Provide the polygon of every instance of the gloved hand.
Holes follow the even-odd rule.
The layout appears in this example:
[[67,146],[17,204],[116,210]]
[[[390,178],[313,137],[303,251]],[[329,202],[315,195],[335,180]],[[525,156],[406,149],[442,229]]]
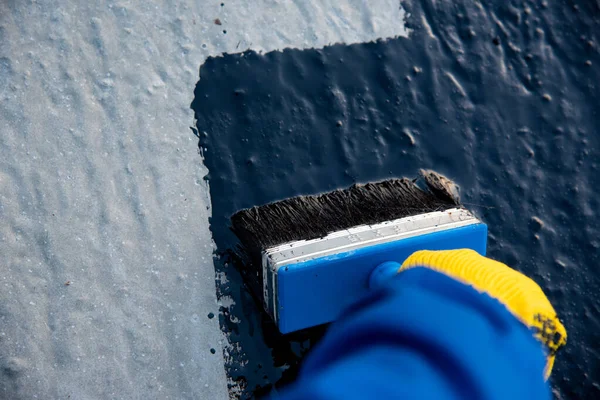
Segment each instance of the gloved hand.
[[460,250],[436,251],[419,251],[413,254],[405,261],[400,269],[399,273],[414,267],[425,267],[440,272],[494,298],[504,304],[511,313],[531,330],[534,337],[542,343],[547,357],[545,372],[545,379],[549,377],[553,366],[557,350],[566,344],[567,334],[554,309],[542,290],[533,280],[504,264],[480,255],[473,250],[464,249]]

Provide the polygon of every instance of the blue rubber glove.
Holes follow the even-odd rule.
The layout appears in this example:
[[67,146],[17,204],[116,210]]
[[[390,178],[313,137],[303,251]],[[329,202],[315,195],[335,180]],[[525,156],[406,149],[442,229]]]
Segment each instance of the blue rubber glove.
[[429,269],[416,267],[399,274],[386,285],[355,305],[333,324],[324,338],[312,351],[305,361],[298,380],[278,398],[288,399],[427,399],[508,399],[513,400],[550,399],[550,390],[544,379],[545,355],[540,344],[525,325],[517,319],[497,300],[441,273]]

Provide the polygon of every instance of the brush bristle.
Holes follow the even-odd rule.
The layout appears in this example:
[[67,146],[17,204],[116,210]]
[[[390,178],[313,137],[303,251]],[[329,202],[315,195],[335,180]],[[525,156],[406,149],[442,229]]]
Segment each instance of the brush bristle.
[[[422,189],[412,180],[405,178],[385,180],[380,182],[354,185],[346,189],[342,189],[319,195],[300,196],[268,204],[239,211],[231,217],[232,229],[241,241],[245,250],[253,259],[266,249],[277,245],[300,240],[308,240],[323,237],[330,233],[362,225],[370,225],[386,221],[429,212],[445,210],[457,206],[459,200],[433,190]],[[424,175],[429,188],[429,179]]]

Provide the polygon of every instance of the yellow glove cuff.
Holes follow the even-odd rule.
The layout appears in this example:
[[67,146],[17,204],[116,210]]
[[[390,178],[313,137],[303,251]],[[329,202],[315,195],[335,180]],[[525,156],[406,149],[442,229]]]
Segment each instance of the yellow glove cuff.
[[545,379],[549,377],[554,363],[555,355],[558,349],[566,344],[567,333],[551,304],[538,284],[526,276],[504,264],[485,257],[472,250],[463,249],[461,250],[435,251],[419,251],[411,255],[403,264],[399,272],[415,267],[426,267],[444,274],[473,287],[480,292],[485,293],[503,303],[514,316],[532,330],[534,337],[544,344],[547,354],[547,361],[545,371]]

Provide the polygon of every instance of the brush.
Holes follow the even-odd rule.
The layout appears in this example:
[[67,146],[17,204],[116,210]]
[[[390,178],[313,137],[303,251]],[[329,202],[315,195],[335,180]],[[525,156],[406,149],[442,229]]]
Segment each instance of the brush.
[[318,195],[300,196],[238,211],[231,218],[231,228],[241,242],[244,276],[279,329],[284,334],[327,323],[336,319],[344,309],[373,288],[382,285],[396,273],[403,261],[415,251],[470,248],[485,256],[488,227],[460,204],[458,185],[442,175],[430,170],[420,170],[420,179],[392,179],[353,186]]

